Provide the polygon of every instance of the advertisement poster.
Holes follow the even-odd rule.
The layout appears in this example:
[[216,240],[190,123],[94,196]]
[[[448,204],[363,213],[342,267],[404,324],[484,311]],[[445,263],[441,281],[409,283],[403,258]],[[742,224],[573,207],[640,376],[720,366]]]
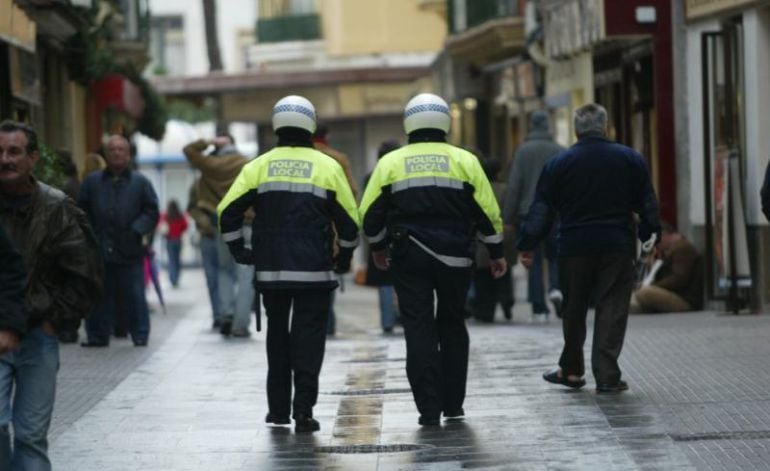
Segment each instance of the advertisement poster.
[[[738,287],[742,288],[751,287],[751,277],[748,250],[745,214],[740,177],[739,159],[725,147],[721,146],[715,149],[714,177],[713,186],[714,207],[713,246],[717,282],[720,289],[730,289],[731,277],[735,276]],[[733,276],[731,254],[735,253],[735,273]]]

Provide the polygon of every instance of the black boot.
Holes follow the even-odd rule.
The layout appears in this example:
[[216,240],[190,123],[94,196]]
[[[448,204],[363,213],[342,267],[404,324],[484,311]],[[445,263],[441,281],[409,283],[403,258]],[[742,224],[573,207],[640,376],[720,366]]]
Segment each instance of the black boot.
[[295,422],[295,433],[311,433],[320,430],[320,424],[314,419],[310,416],[302,414],[299,414],[294,417]]

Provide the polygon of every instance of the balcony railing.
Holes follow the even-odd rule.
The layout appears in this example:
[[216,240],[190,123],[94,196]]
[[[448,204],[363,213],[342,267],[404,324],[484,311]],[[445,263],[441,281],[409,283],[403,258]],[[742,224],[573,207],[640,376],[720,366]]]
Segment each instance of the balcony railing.
[[315,14],[304,14],[260,19],[257,22],[257,37],[259,43],[268,43],[290,41],[313,40],[321,38],[320,21],[319,15]]
[[520,0],[448,0],[450,11],[449,19],[450,23],[450,29],[452,33],[458,33],[493,19],[511,16],[516,16],[520,14]]

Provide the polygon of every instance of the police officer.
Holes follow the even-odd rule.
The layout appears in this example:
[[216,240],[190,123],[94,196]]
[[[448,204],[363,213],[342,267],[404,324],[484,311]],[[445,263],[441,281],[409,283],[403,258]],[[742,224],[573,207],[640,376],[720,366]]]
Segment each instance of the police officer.
[[[300,96],[286,96],[273,107],[272,124],[278,139],[278,146],[245,166],[218,207],[221,233],[237,263],[255,265],[255,286],[262,296],[268,322],[267,335],[268,374],[267,391],[269,410],[265,422],[275,425],[287,425],[292,408],[292,375],[294,383],[293,414],[296,433],[313,432],[321,429],[312,412],[318,396],[318,379],[324,354],[326,326],[331,293],[338,285],[335,274],[348,272],[353,251],[358,241],[358,216],[355,201],[342,168],[335,160],[314,149],[310,138],[316,126],[316,112],[310,101]],[[249,208],[255,211],[251,249],[246,249],[241,231],[244,211]],[[333,253],[335,227],[338,247],[336,258]]]
[[[447,419],[462,419],[467,375],[469,340],[464,320],[464,303],[472,272],[474,239],[480,239],[490,252],[492,274],[497,279],[508,269],[503,255],[502,220],[494,194],[477,157],[445,142],[450,125],[449,108],[444,100],[433,94],[420,94],[410,100],[405,109],[404,122],[409,144],[384,156],[375,167],[364,194],[360,209],[364,232],[371,245],[374,261],[380,269],[391,269],[404,327],[407,350],[407,374],[420,417],[418,423],[425,426],[438,425],[441,414]],[[388,260],[385,248],[390,249]],[[434,295],[437,300],[434,313]]]

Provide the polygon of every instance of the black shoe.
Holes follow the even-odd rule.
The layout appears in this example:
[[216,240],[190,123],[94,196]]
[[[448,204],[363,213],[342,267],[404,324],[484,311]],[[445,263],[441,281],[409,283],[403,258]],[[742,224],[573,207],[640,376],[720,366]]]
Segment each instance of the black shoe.
[[81,345],[82,347],[91,348],[96,348],[107,347],[109,346],[108,342],[107,342],[85,341],[87,342],[82,342]]
[[269,424],[280,425],[290,425],[291,423],[290,419],[288,415],[281,415],[270,413],[268,413],[264,421]]
[[57,336],[60,342],[65,344],[72,343],[77,343],[79,335],[77,331],[60,331]]
[[220,329],[219,327],[220,333],[224,336],[228,336],[231,334],[232,328],[232,321],[228,320],[223,320],[222,322],[221,320]]
[[628,390],[628,385],[624,380],[620,380],[615,383],[597,383],[596,390],[599,393],[611,393],[620,392]]
[[439,417],[437,416],[427,416],[421,415],[418,420],[418,424],[424,426],[436,426],[440,425]]
[[505,320],[512,320],[513,316],[512,315],[512,308],[504,308],[503,312]]
[[295,422],[295,433],[311,433],[320,430],[320,426],[319,422],[314,419],[310,416],[302,414],[299,414],[294,418]]
[[135,347],[144,347],[148,345],[148,340],[146,339],[139,339],[141,340],[136,340],[133,342]]
[[543,374],[543,379],[550,383],[563,385],[571,388],[578,389],[583,387],[586,383],[584,379],[580,379],[576,381],[571,380],[564,376],[559,376],[559,370],[554,370]]
[[221,325],[221,321],[218,319],[217,319],[213,321],[212,325],[212,329],[215,330],[219,329]]
[[460,420],[464,419],[465,415],[464,410],[461,406],[460,408],[452,410],[444,411],[444,419],[447,420]]

